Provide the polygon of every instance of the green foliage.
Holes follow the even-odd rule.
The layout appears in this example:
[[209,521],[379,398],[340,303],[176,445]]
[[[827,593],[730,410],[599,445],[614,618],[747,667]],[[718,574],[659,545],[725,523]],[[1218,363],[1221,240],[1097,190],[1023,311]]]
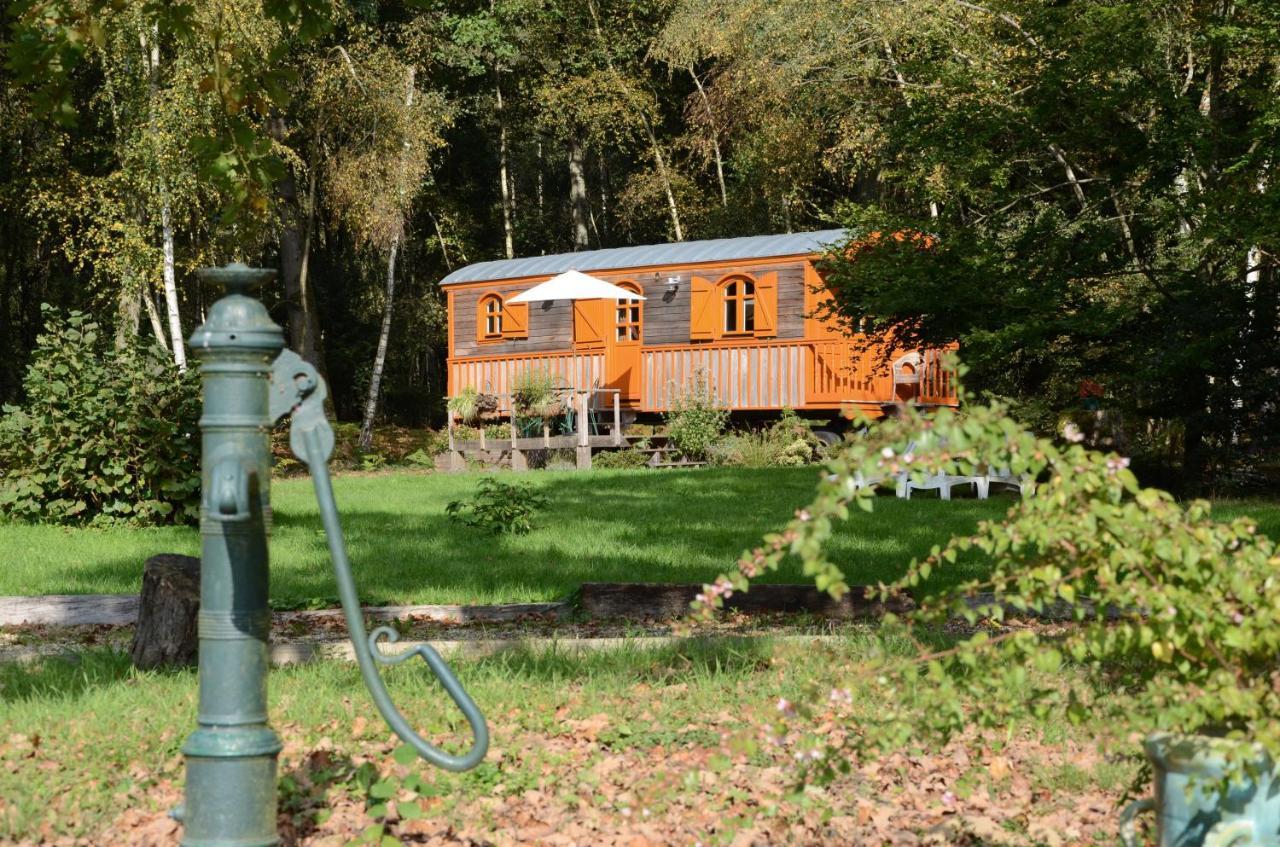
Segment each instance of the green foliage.
[[447,410],[457,416],[463,424],[470,425],[474,424],[479,418],[479,411],[478,404],[479,392],[474,386],[468,385],[461,390],[457,395],[448,399],[447,404]]
[[755,430],[745,430],[732,433],[712,451],[712,458],[719,464],[753,467],[794,467],[810,464],[822,455],[823,446],[804,421],[789,409],[783,411],[782,417],[767,428]]
[[47,309],[47,322],[23,382],[27,400],[20,406],[5,406],[0,423],[0,512],[23,520],[59,523],[124,521],[142,524],[190,522],[198,516],[199,485],[198,383],[192,372],[181,376],[163,349],[142,347],[110,348],[96,324],[80,312],[70,312],[65,318]]
[[454,414],[467,426],[477,426],[484,415],[496,410],[498,405],[497,398],[492,395],[480,392],[472,386],[467,386],[457,395],[447,400],[447,410]]
[[[71,127],[77,123],[79,109],[73,99],[73,73],[94,51],[108,48],[113,38],[131,26],[175,41],[179,52],[199,63],[198,91],[216,104],[221,119],[204,134],[188,134],[191,152],[200,163],[202,176],[222,191],[225,218],[263,217],[285,168],[263,123],[270,114],[288,104],[287,82],[297,74],[282,64],[288,53],[281,42],[290,36],[306,41],[329,28],[333,10],[329,0],[268,0],[260,4],[205,4],[103,0],[73,3],[56,0],[19,0],[8,10],[13,26],[13,50],[8,64],[28,87],[37,111]],[[270,50],[245,32],[252,26],[275,30]]]
[[[829,460],[815,500],[762,546],[743,554],[734,573],[723,575],[700,599],[711,606],[790,554],[798,557],[819,588],[838,596],[850,590],[843,573],[824,553],[836,524],[875,507],[875,490],[856,479],[892,480],[897,473],[970,475],[990,465],[1039,480],[1036,491],[1013,506],[1003,520],[986,521],[913,562],[905,576],[879,590],[882,598],[909,588],[921,600],[917,611],[888,627],[913,639],[919,651],[905,658],[884,653],[857,671],[894,710],[864,716],[857,732],[818,769],[823,771],[868,748],[897,749],[914,739],[940,744],[971,727],[1001,728],[1020,716],[1101,722],[1103,742],[1127,743],[1132,734],[1163,730],[1262,742],[1273,754],[1280,751],[1280,694],[1274,680],[1275,657],[1280,649],[1280,552],[1249,518],[1214,522],[1208,502],[1179,503],[1164,492],[1139,486],[1125,458],[1033,436],[1011,420],[1005,406],[973,404],[962,413],[946,408],[928,416],[912,406],[899,419],[870,424],[868,437],[847,442]],[[936,593],[929,590],[938,575],[975,556],[985,560],[988,575]],[[1004,626],[1011,616],[1051,613],[1065,615],[1069,625],[1059,628]],[[974,629],[951,648],[938,649],[932,635],[958,619]],[[1063,665],[1074,664],[1082,673],[1063,676]]]
[[712,447],[723,436],[730,412],[722,407],[712,388],[705,372],[699,370],[684,387],[683,392],[674,398],[671,410],[665,415],[668,440],[687,458],[698,460],[706,458]]
[[533,527],[533,519],[537,511],[547,505],[546,496],[528,484],[504,482],[493,476],[481,478],[475,495],[468,500],[454,500],[447,505],[446,512],[451,518],[467,526],[486,529],[496,534],[526,535]]
[[595,454],[592,459],[592,468],[609,469],[633,469],[646,467],[651,455],[636,449],[625,449],[613,451],[605,451]]

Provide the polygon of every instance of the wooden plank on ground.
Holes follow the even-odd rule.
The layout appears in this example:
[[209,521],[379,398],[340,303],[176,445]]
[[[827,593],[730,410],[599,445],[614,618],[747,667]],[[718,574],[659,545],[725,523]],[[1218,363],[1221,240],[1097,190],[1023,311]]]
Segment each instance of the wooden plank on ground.
[[49,625],[123,625],[132,624],[136,621],[139,605],[139,595],[95,594],[91,595],[50,595],[34,597],[0,597],[0,625],[38,624]]
[[[854,586],[839,602],[809,584],[755,584],[746,593],[736,592],[725,603],[726,608],[749,613],[809,613],[833,618],[846,619],[878,617],[887,612],[901,613],[910,609],[913,603],[907,598],[884,604],[866,599],[866,587]],[[668,619],[688,615],[690,604],[702,589],[699,585],[678,584],[612,583],[584,583],[580,590],[579,601],[582,611],[591,618]]]
[[[571,608],[568,602],[551,602],[547,603],[525,603],[482,605],[411,605],[376,607],[368,607],[363,610],[367,619],[387,621],[413,618],[447,623],[498,622],[511,621],[533,616],[564,619],[570,614]],[[344,613],[339,609],[275,612],[275,619],[281,621],[299,620],[340,619]]]
[[[136,622],[139,603],[138,595],[51,595],[40,597],[0,597],[0,626],[25,624],[69,626],[84,625],[131,625]],[[452,623],[485,622],[503,622],[531,616],[565,618],[570,614],[570,605],[566,602],[482,605],[408,605],[364,608],[365,617],[375,620],[396,620],[412,618]],[[272,617],[281,621],[335,618],[342,618],[341,609],[276,612]]]

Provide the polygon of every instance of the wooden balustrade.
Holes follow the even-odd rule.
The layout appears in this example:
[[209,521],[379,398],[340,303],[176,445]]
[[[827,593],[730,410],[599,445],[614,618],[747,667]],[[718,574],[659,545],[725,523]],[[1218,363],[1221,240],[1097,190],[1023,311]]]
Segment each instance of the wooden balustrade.
[[[885,350],[845,340],[793,340],[774,339],[723,344],[685,344],[644,347],[641,353],[641,388],[638,411],[665,412],[700,372],[704,374],[717,400],[727,408],[737,410],[836,408],[849,402],[871,407],[908,398],[898,393],[890,368],[884,363],[892,359]],[[572,390],[613,390],[615,406],[620,402],[614,389],[600,389],[606,372],[604,351],[591,351],[462,358],[449,360],[451,390],[456,393],[469,386],[499,398],[499,411],[510,414],[510,393],[517,374],[530,369],[544,369]],[[916,400],[931,405],[956,405],[955,373],[942,365],[948,350],[926,350],[921,360]]]
[[460,358],[450,359],[448,364],[450,373],[449,385],[452,393],[457,394],[467,387],[474,387],[477,391],[499,397],[501,411],[510,411],[509,399],[516,377],[527,370],[546,371],[570,388],[577,390],[587,389],[600,385],[604,378],[604,353],[600,351],[587,352],[541,353],[532,354]]
[[645,348],[642,352],[642,406],[644,410],[661,411],[671,408],[672,403],[699,372],[703,373],[718,401],[731,410],[802,408],[806,402],[805,378],[807,342],[778,340],[712,346],[706,345],[669,345]]

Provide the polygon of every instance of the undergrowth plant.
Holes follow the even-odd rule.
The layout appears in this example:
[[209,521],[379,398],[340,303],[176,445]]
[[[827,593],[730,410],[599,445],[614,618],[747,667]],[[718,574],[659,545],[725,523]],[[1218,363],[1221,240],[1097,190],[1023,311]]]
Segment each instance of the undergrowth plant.
[[446,513],[453,519],[468,526],[486,529],[496,534],[527,534],[533,527],[533,519],[539,509],[545,507],[547,498],[528,484],[504,482],[493,476],[486,476],[479,481],[476,494],[468,500],[453,500],[446,506]]
[[197,518],[199,506],[199,382],[194,369],[181,374],[163,349],[135,344],[117,350],[88,316],[76,311],[63,316],[46,306],[46,322],[23,381],[25,400],[21,405],[4,405],[0,425],[0,512],[24,520],[54,523],[119,522],[147,524],[192,522]]
[[601,469],[636,469],[646,467],[651,459],[649,454],[637,449],[625,449],[613,451],[602,451],[593,457],[593,467]]
[[[1249,518],[1215,522],[1208,502],[1177,503],[1167,492],[1141,487],[1122,456],[1086,450],[1072,430],[1061,444],[1023,430],[1000,403],[926,412],[909,406],[900,418],[866,423],[868,435],[832,449],[814,501],[701,593],[695,606],[706,612],[793,554],[820,588],[838,597],[850,590],[843,573],[823,553],[836,525],[874,510],[876,484],[891,486],[897,475],[974,474],[991,465],[1039,480],[1035,492],[1016,503],[1002,520],[983,521],[973,534],[959,536],[912,563],[904,578],[872,589],[882,599],[909,590],[919,601],[915,612],[886,620],[885,643],[904,635],[916,647],[907,653],[885,650],[853,669],[859,682],[890,707],[860,716],[855,731],[808,736],[797,755],[817,777],[848,769],[853,758],[879,750],[900,749],[912,741],[940,744],[972,728],[1007,727],[1013,719],[1050,717],[1099,726],[1104,747],[1130,743],[1133,735],[1165,731],[1235,739],[1232,767],[1249,767],[1252,741],[1280,755],[1280,553]],[[930,577],[974,554],[991,560],[990,577],[931,593]],[[814,691],[808,703],[779,705],[784,724],[820,710],[841,694]],[[1010,617],[1043,615],[1052,610],[1068,619],[1059,626],[1007,626]],[[960,620],[970,632],[949,646],[937,647],[942,628]]]
[[791,410],[784,409],[780,418],[768,427],[735,432],[726,437],[721,444],[712,451],[712,458],[721,464],[751,467],[797,467],[812,463],[822,455],[823,446],[804,421]]
[[699,460],[707,458],[711,449],[724,435],[730,412],[719,402],[706,371],[700,370],[694,373],[693,377],[673,399],[670,411],[666,414],[667,436],[670,442],[684,456],[690,459]]

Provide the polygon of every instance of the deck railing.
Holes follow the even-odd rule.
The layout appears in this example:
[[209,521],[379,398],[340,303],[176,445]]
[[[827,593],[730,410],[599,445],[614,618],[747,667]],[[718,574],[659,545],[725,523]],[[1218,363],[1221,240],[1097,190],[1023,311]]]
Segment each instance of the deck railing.
[[574,389],[580,390],[599,386],[604,380],[604,351],[586,352],[538,353],[449,359],[450,378],[449,383],[452,392],[456,394],[468,387],[474,387],[477,391],[500,397],[500,411],[510,411],[510,398],[515,379],[520,374],[529,370],[549,372],[553,378]]
[[763,409],[798,408],[806,404],[806,353],[809,342],[776,340],[734,344],[730,346],[674,345],[644,348],[642,352],[642,409],[657,411],[666,410],[698,373],[704,374],[717,398],[725,407],[735,409]]
[[956,383],[956,375],[953,367],[948,367],[947,356],[954,353],[954,348],[943,350],[929,350],[924,353],[923,370],[921,377],[919,399],[922,403],[938,405],[956,405],[958,401]]
[[[776,339],[725,344],[681,344],[646,347],[641,350],[641,389],[637,406],[643,412],[669,411],[674,401],[699,372],[704,374],[719,402],[730,409],[751,410],[816,407],[835,408],[847,403],[875,405],[909,398],[895,383],[890,368],[872,364],[893,357],[846,340],[791,340]],[[499,411],[510,413],[510,394],[515,377],[528,369],[548,371],[568,388],[579,391],[598,389],[605,383],[605,352],[589,351],[450,359],[450,388],[456,394],[468,387],[499,397]],[[918,379],[913,381],[914,398],[930,405],[956,405],[954,372],[943,365],[948,350],[923,350]]]

